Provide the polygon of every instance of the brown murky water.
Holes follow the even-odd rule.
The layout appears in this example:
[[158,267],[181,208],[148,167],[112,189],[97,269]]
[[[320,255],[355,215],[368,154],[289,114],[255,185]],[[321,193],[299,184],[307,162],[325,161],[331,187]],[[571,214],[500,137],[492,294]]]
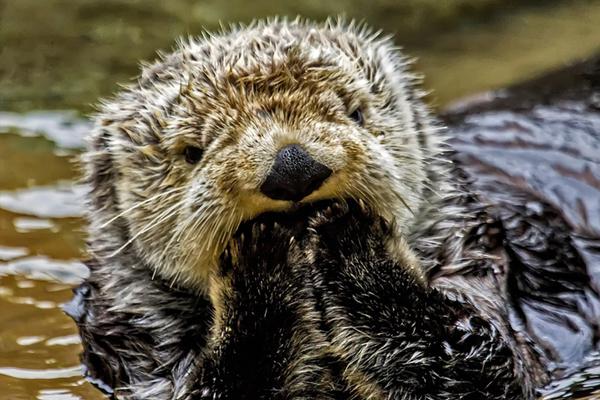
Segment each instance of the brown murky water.
[[47,400],[98,399],[104,398],[97,390],[83,380],[78,358],[80,344],[73,322],[61,312],[60,305],[70,298],[72,286],[86,276],[87,270],[79,261],[83,244],[81,188],[74,184],[77,175],[76,156],[88,126],[72,113],[43,113],[15,114],[0,111],[0,212],[0,400],[34,399]]
[[[82,189],[76,182],[78,176],[77,159],[89,124],[74,111],[38,111],[39,106],[54,109],[78,106],[79,110],[89,110],[87,104],[99,95],[104,95],[115,88],[114,81],[130,75],[140,55],[135,51],[123,62],[122,48],[115,42],[111,53],[110,40],[104,45],[106,68],[61,59],[52,64],[28,54],[35,73],[25,76],[19,75],[20,69],[10,64],[20,46],[4,47],[2,26],[18,25],[11,17],[25,14],[15,11],[15,3],[0,1],[0,114],[0,400],[40,399],[45,400],[103,399],[103,395],[83,379],[78,357],[80,346],[74,323],[61,312],[61,304],[70,299],[72,286],[86,276],[88,270],[79,262],[84,244]],[[443,104],[458,97],[526,78],[540,71],[589,54],[600,48],[600,1],[573,1],[540,8],[526,8],[487,22],[454,26],[450,33],[427,29],[428,35],[419,40],[418,27],[410,41],[410,51],[420,58],[419,66],[428,76],[428,86],[436,88],[436,103]],[[600,387],[600,372],[592,368],[556,384],[548,398],[559,398],[564,387]],[[129,31],[128,25],[146,16],[142,2],[130,2],[115,29],[108,36],[117,41],[123,31],[139,38],[143,31]],[[81,30],[72,35],[86,39],[114,25],[60,25],[57,11],[48,10],[44,15],[44,29],[54,21],[56,30]],[[172,28],[149,36],[156,44],[143,42],[149,48],[163,47],[179,34],[189,31],[188,25],[180,29],[173,20],[176,7],[172,5],[167,18],[159,21]],[[212,24],[217,19],[246,19],[250,12],[228,18],[228,13],[212,3]],[[78,51],[70,41],[52,43],[57,54]],[[381,25],[401,24],[403,20],[392,21],[393,8],[389,5],[379,13],[386,16]],[[97,6],[105,2],[85,0],[81,4]],[[116,7],[119,1],[109,1],[107,7]],[[23,44],[22,53],[28,52],[31,47]],[[70,80],[77,68],[84,70]],[[35,32],[35,27],[27,27],[24,32]],[[59,6],[66,7],[70,2],[61,1]],[[36,61],[44,64],[36,70]],[[275,9],[260,14],[274,14]],[[598,394],[583,398],[600,398]],[[368,22],[378,26],[377,19]],[[82,14],[80,18],[93,18]]]

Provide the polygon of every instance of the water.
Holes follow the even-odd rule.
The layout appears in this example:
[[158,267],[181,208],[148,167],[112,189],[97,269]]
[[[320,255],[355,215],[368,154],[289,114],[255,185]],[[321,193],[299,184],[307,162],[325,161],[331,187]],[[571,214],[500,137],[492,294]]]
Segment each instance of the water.
[[62,313],[60,306],[71,297],[71,288],[88,274],[86,267],[79,262],[84,244],[82,213],[82,188],[75,183],[78,174],[75,160],[88,125],[72,113],[56,112],[17,114],[0,112],[0,221],[0,338],[0,400],[38,399],[42,400],[102,399],[102,395],[83,379],[78,357],[80,344],[76,329],[71,320]]
[[[262,1],[252,10],[206,2],[186,9],[187,1],[159,2],[84,1],[70,2],[55,0],[45,3],[29,0],[14,2],[0,0],[0,190],[0,400],[38,399],[43,400],[104,399],[103,395],[83,379],[78,357],[80,345],[74,323],[61,312],[61,305],[71,298],[71,288],[87,275],[87,270],[79,261],[84,255],[83,188],[76,183],[79,176],[77,158],[89,125],[80,115],[100,95],[107,95],[116,88],[115,83],[133,75],[138,58],[151,58],[154,48],[168,47],[174,37],[187,32],[198,32],[200,25],[214,27],[216,20],[247,20],[250,15],[265,15],[283,12]],[[427,85],[436,88],[435,103],[442,105],[456,98],[525,78],[543,70],[591,53],[600,46],[600,1],[576,1],[539,8],[522,8],[512,14],[484,22],[471,12],[464,24],[451,22],[455,16],[441,15],[456,9],[441,10],[436,20],[446,32],[426,26],[427,16],[413,13],[410,21],[392,17],[400,6],[380,0],[367,15],[368,21],[389,31],[402,33],[412,54],[420,57],[419,66],[428,76]],[[547,398],[569,398],[569,391],[579,391],[581,398],[593,399],[589,385],[599,387],[600,371],[590,369],[572,373],[548,389]],[[315,3],[306,2],[307,14],[319,17],[336,8],[315,8]],[[360,2],[353,0],[350,15],[361,15]],[[474,2],[490,4],[486,19],[495,9],[493,0]],[[286,13],[305,12],[287,3]],[[77,111],[38,111],[68,107]]]

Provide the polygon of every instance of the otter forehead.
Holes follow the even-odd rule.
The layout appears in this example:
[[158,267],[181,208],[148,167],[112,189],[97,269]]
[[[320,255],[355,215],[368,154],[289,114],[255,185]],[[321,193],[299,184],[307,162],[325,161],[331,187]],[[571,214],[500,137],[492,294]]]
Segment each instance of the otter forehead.
[[245,75],[250,72],[262,74],[266,79],[276,66],[291,64],[295,67],[304,68],[306,72],[323,67],[332,66],[342,67],[354,73],[360,69],[369,75],[364,78],[375,78],[386,52],[389,42],[378,38],[365,31],[355,30],[350,26],[329,24],[320,26],[298,22],[276,22],[266,24],[260,23],[218,35],[211,35],[200,40],[192,39],[180,42],[178,50],[183,62],[192,67],[190,71],[207,80],[216,82],[225,77],[236,74]]
[[404,70],[406,61],[386,38],[379,38],[366,29],[338,23],[318,25],[300,21],[290,22],[257,22],[248,27],[180,42],[176,50],[152,64],[145,64],[138,84],[131,86],[113,101],[102,105],[100,118],[107,124],[116,120],[138,120],[138,126],[129,123],[127,133],[136,144],[164,139],[168,134],[184,136],[188,133],[198,134],[201,127],[208,127],[206,140],[217,134],[224,121],[243,120],[244,114],[251,116],[266,111],[282,110],[289,115],[296,116],[318,111],[329,118],[334,108],[344,106],[353,108],[363,104],[387,113],[375,122],[384,122],[386,118],[410,128],[413,123],[410,98],[416,96],[412,87],[413,77]]
[[289,77],[311,79],[316,83],[328,76],[336,75],[342,83],[367,86],[374,94],[389,94],[391,85],[404,87],[412,78],[408,75],[402,76],[402,82],[389,82],[395,71],[401,70],[406,62],[393,48],[389,40],[380,38],[366,30],[340,24],[317,25],[300,22],[275,22],[271,23],[261,23],[231,31],[180,42],[175,52],[162,56],[160,60],[144,67],[140,81],[140,89],[158,90],[161,85],[182,89],[190,87],[208,92],[225,89],[233,84],[238,84],[247,79],[258,85],[283,79],[285,75]]
[[103,105],[94,131],[87,163],[94,217],[101,224],[92,235],[92,246],[107,245],[106,236],[120,238],[109,255],[116,255],[128,246],[136,249],[143,262],[169,278],[202,287],[224,244],[242,222],[264,212],[288,210],[296,204],[331,198],[355,198],[363,200],[383,216],[405,229],[415,210],[421,209],[428,178],[428,157],[435,157],[437,144],[427,114],[411,82],[413,78],[404,69],[404,60],[389,42],[352,26],[274,21],[182,42],[174,52],[143,68],[140,80]]

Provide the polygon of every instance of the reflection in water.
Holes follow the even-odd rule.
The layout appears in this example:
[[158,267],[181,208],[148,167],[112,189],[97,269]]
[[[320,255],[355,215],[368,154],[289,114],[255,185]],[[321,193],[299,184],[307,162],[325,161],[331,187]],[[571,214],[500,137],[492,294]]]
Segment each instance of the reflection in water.
[[82,216],[83,197],[85,190],[82,186],[77,186],[69,184],[58,185],[45,187],[37,187],[8,192],[0,192],[0,208],[16,214],[24,214],[37,216],[45,218],[54,218],[77,217]]
[[68,392],[63,390],[51,389],[41,390],[37,398],[39,400],[79,400],[83,398],[75,396]]
[[21,337],[17,339],[17,344],[18,344],[22,346],[28,346],[37,343],[41,342],[46,339],[45,338],[44,336],[28,336],[24,337]]
[[18,130],[19,134],[24,137],[40,136],[44,137],[53,142],[62,149],[81,149],[84,145],[84,138],[90,128],[89,122],[77,117],[77,113],[73,112],[68,112],[46,111],[42,112],[38,111],[21,114],[9,112],[0,112],[0,131]]
[[15,248],[0,246],[0,261],[5,261],[9,260],[29,254],[27,248],[22,247],[20,248]]
[[38,370],[4,367],[0,367],[0,375],[3,375],[20,379],[48,379],[67,378],[81,376],[83,372],[81,367],[77,366],[76,367],[53,369],[48,369]]
[[59,337],[51,338],[46,341],[46,345],[51,346],[63,346],[77,344],[81,342],[80,338],[78,334],[72,334],[74,335],[70,335]]
[[56,231],[56,225],[51,221],[47,219],[43,219],[31,218],[21,217],[23,218],[14,218],[13,223],[17,232],[25,233],[36,230],[42,230],[47,229],[51,230]]
[[[73,263],[41,258],[33,260],[25,258],[18,263],[0,263],[0,352],[0,399],[38,399],[43,398],[64,399],[71,398],[91,400],[104,398],[101,394],[82,378],[82,372],[78,357],[80,349],[79,338],[72,323],[62,312],[60,306],[71,297],[71,286],[88,273],[83,266]],[[45,392],[48,396],[42,397]]]
[[595,353],[588,356],[588,360],[589,366],[585,365],[565,375],[565,378],[554,381],[543,391],[544,400],[575,399],[587,399],[591,400],[600,398],[600,366],[597,365],[600,358],[600,354]]
[[67,284],[74,285],[79,283],[88,276],[89,271],[85,265],[78,261],[59,260],[52,260],[45,256],[37,256],[33,257],[23,258],[2,264],[2,269],[0,269],[0,275],[10,275],[25,276],[31,279],[57,281]]

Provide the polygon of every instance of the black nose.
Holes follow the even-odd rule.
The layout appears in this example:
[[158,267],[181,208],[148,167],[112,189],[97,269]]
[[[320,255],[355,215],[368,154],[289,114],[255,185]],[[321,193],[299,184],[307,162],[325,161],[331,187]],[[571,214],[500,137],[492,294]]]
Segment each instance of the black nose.
[[260,188],[261,192],[272,199],[279,200],[299,201],[317,189],[332,173],[331,169],[316,161],[299,145],[293,144],[285,147],[280,150],[277,155],[274,163],[265,181]]

